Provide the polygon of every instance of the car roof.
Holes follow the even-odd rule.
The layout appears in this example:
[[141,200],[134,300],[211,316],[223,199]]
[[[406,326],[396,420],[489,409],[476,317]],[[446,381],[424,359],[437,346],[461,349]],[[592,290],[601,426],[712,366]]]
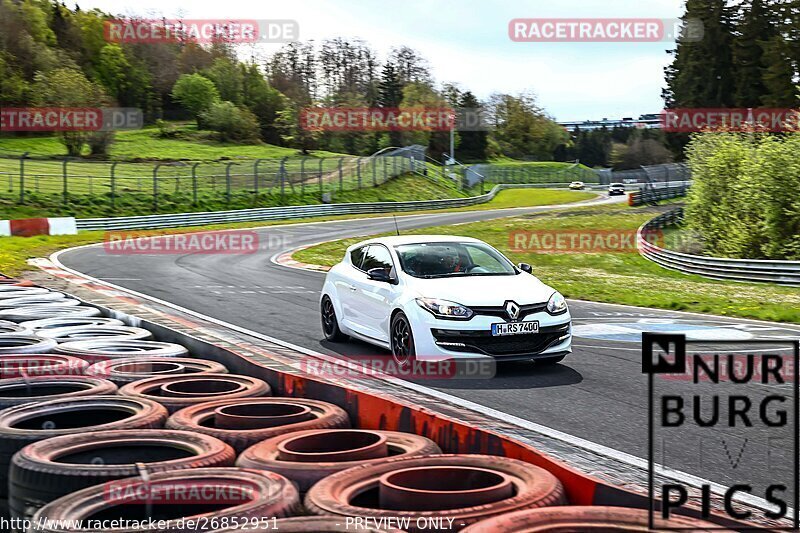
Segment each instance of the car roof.
[[388,236],[369,239],[355,244],[347,249],[351,249],[365,244],[378,243],[390,246],[396,246],[406,244],[435,243],[444,242],[474,242],[481,243],[484,241],[470,237],[447,235],[402,235],[398,236]]

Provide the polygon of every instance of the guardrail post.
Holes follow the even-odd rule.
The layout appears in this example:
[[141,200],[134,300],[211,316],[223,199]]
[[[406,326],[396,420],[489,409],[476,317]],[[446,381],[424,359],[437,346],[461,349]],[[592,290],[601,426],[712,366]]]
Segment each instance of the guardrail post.
[[19,203],[23,204],[25,200],[25,164],[24,162],[30,152],[24,152],[20,157],[20,192]]
[[339,187],[339,191],[342,192],[343,190],[343,162],[344,158],[340,156],[338,163],[338,167]]
[[192,182],[193,205],[196,206],[198,205],[198,187],[197,174],[196,172],[197,168],[201,163],[197,162],[193,164],[191,171]]
[[261,161],[261,159],[256,159],[255,163],[254,164],[254,192],[256,200],[257,200],[259,192],[259,181],[258,168]]
[[154,168],[152,173],[153,177],[153,203],[154,211],[158,211],[158,178],[157,174],[160,167],[163,163],[158,163]]
[[63,203],[65,206],[68,205],[68,162],[69,160],[66,156],[62,162],[62,193]]
[[113,162],[110,168],[110,193],[111,207],[113,211],[115,209],[116,189],[115,169],[119,162]]
[[285,187],[286,171],[285,164],[288,157],[285,157],[281,159],[279,171],[280,180],[281,194],[281,200],[283,203],[285,196]]
[[306,157],[302,157],[301,159],[300,166],[300,172],[301,192],[301,199],[305,194],[305,167]]
[[230,162],[226,164],[226,203],[230,204],[231,200],[231,177],[230,173],[231,167],[236,163]]
[[323,175],[323,167],[324,159],[326,158],[320,158],[319,163],[319,172],[318,176],[319,188],[320,195],[322,196],[323,192],[323,183],[322,179]]

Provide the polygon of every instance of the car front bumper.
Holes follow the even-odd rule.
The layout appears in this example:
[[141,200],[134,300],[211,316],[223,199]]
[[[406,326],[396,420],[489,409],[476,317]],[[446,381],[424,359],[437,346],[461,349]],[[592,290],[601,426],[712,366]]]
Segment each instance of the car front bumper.
[[518,335],[491,336],[491,324],[505,322],[501,317],[478,315],[467,321],[438,319],[425,310],[420,309],[413,312],[412,323],[417,359],[466,358],[491,358],[497,361],[528,360],[559,355],[571,352],[571,319],[569,312],[559,315],[551,315],[545,312],[534,313],[525,317],[523,321],[539,321],[539,333]]

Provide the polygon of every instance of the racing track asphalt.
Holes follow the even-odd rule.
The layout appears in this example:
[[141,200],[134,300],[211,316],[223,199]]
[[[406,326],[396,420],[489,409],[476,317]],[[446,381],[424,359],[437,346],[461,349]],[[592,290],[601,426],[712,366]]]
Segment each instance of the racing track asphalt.
[[[800,337],[800,328],[759,322],[579,301],[569,302],[575,325],[574,352],[561,364],[546,369],[524,362],[500,364],[494,379],[424,380],[417,383],[641,458],[647,458],[647,381],[642,369],[639,330],[690,332],[700,338],[748,338],[753,335],[781,338]],[[320,352],[347,357],[387,354],[360,341],[334,345],[323,341],[317,303],[325,274],[281,266],[269,260],[279,252],[322,241],[394,231],[394,221],[390,217],[275,226],[257,229],[263,250],[253,255],[115,255],[105,253],[102,246],[81,247],[59,254],[60,263],[73,270],[272,337]],[[714,433],[665,435],[664,460],[670,467],[726,485],[743,478],[758,487],[789,474],[791,440],[775,448],[740,427],[714,430]],[[467,211],[404,216],[396,218],[400,231],[436,225],[455,224],[547,211],[548,207],[482,211]],[[768,387],[753,386],[750,395],[759,398],[768,393]],[[600,198],[583,203],[609,203],[623,199]]]

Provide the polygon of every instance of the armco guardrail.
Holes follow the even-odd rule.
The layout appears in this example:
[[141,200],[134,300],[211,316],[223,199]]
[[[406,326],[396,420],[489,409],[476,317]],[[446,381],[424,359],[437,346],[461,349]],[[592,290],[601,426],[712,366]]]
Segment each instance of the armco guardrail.
[[356,214],[364,214],[452,208],[476,205],[490,201],[501,190],[511,188],[521,188],[555,186],[563,186],[567,184],[504,184],[496,185],[486,194],[471,197],[423,201],[358,203],[322,204],[223,211],[102,218],[78,219],[77,224],[78,230],[113,230],[152,229],[206,225],[211,224],[252,221],[262,221]]
[[634,206],[655,202],[662,200],[685,196],[689,187],[689,182],[683,182],[678,185],[653,188],[649,187],[640,190],[629,194],[629,205]]
[[642,256],[666,268],[690,274],[696,274],[717,279],[753,282],[768,282],[796,286],[800,286],[800,261],[756,260],[720,258],[692,255],[669,250],[659,247],[647,241],[643,234],[650,230],[660,229],[680,221],[683,217],[683,208],[677,208],[661,215],[642,225],[638,230],[637,241],[639,252]]

